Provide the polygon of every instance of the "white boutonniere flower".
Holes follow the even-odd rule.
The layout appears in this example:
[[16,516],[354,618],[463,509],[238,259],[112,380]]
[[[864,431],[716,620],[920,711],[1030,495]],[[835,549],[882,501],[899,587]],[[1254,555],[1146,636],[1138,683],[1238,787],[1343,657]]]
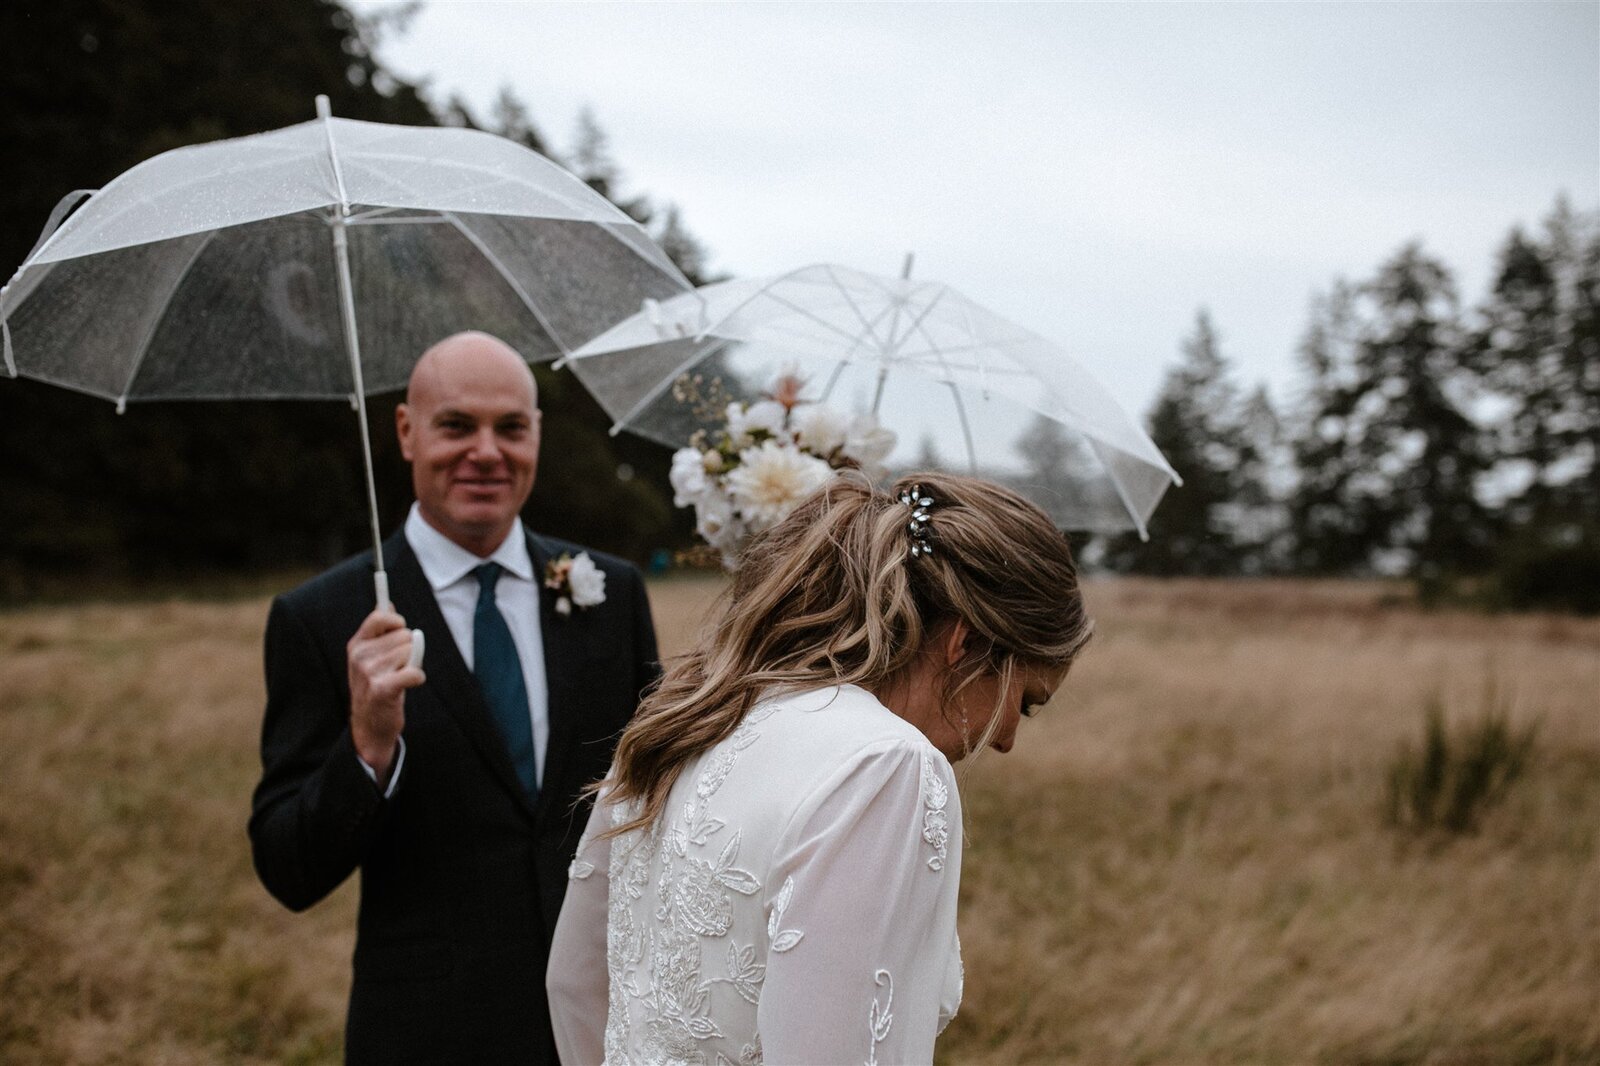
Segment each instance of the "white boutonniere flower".
[[554,610],[562,616],[570,615],[574,607],[585,609],[602,604],[605,599],[605,573],[597,567],[587,552],[581,552],[575,557],[566,552],[546,565],[544,586],[557,594]]

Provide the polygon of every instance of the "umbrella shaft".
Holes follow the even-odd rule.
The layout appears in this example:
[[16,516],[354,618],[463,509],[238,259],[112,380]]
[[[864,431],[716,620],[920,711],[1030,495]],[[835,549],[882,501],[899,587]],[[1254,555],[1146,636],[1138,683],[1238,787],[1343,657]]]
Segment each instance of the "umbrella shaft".
[[365,471],[370,523],[373,537],[376,569],[381,572],[385,570],[375,488],[375,479],[370,446],[363,380],[348,251],[345,217],[339,214],[334,217],[331,228],[337,269],[337,276],[347,352],[350,359],[355,403],[359,425],[361,446]]

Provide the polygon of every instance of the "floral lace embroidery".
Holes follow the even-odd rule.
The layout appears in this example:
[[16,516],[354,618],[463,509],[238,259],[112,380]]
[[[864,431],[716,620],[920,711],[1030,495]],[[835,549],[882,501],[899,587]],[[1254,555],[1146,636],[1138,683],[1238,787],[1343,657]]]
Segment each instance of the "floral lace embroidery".
[[872,1040],[865,1066],[877,1066],[876,1048],[878,1044],[886,1040],[891,1030],[893,1018],[892,1012],[893,988],[892,977],[888,970],[880,969],[874,975],[874,987],[887,987],[887,995],[881,1006],[875,990],[869,1013],[869,1029]]
[[791,902],[795,886],[792,877],[787,877],[773,902],[768,924],[768,932],[771,949],[775,952],[781,953],[789,951],[799,943],[803,937],[803,932],[792,929],[782,929],[782,915]]
[[[646,1009],[646,1037],[641,1051],[647,1061],[708,1062],[698,1042],[725,1036],[709,1014],[712,984],[726,983],[746,1002],[758,1003],[766,966],[757,960],[756,947],[730,943],[726,956],[727,976],[707,979],[703,974],[701,939],[728,935],[733,921],[732,892],[752,896],[762,888],[754,874],[736,865],[741,840],[738,832],[723,844],[714,862],[690,853],[713,845],[726,823],[708,814],[708,801],[724,784],[740,753],[760,738],[752,727],[780,708],[758,707],[730,736],[728,746],[710,757],[696,780],[694,793],[674,825],[658,825],[616,841],[612,846],[607,951],[611,978],[605,1043],[607,1062],[622,1063],[630,1060],[627,1038],[630,1003],[636,1001]],[[657,919],[665,926],[647,938],[633,919],[631,905],[641,899],[651,880],[652,867],[656,869]],[[760,1037],[743,1047],[737,1066],[761,1066]],[[611,824],[620,825],[632,814],[614,808]],[[792,948],[801,934],[790,930]],[[718,1051],[716,1063],[731,1062]]]
[[945,865],[949,836],[949,824],[945,808],[948,802],[948,788],[935,769],[932,759],[924,755],[922,761],[922,791],[925,808],[922,837],[933,849],[934,853],[926,863],[931,870],[941,871]]

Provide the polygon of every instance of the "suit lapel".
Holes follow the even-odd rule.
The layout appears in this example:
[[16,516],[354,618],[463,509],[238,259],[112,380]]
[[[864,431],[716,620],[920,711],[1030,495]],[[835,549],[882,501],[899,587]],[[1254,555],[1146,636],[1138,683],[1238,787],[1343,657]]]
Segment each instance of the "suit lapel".
[[545,568],[555,556],[554,549],[535,534],[528,533],[528,545],[534,568],[534,578],[540,587],[540,628],[547,688],[547,712],[549,731],[538,805],[540,820],[548,816],[560,816],[578,784],[566,779],[573,764],[572,752],[578,721],[579,695],[575,681],[575,672],[584,655],[579,630],[572,617],[557,614],[554,609],[555,596],[543,588]]
[[424,688],[431,691],[484,758],[493,775],[531,817],[535,811],[517,777],[501,736],[496,728],[477,681],[465,664],[430,586],[402,531],[385,544],[392,598],[396,608],[410,627],[422,630],[427,638],[423,666],[427,679]]

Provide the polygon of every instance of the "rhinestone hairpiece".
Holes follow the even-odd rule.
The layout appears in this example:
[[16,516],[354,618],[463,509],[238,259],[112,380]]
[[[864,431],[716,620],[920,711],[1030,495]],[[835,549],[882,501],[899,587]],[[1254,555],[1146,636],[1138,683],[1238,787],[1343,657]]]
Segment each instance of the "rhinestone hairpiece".
[[932,554],[928,528],[929,516],[928,510],[935,502],[931,497],[923,494],[920,485],[914,485],[899,494],[899,502],[910,508],[912,513],[907,529],[912,543],[911,554],[912,558]]

